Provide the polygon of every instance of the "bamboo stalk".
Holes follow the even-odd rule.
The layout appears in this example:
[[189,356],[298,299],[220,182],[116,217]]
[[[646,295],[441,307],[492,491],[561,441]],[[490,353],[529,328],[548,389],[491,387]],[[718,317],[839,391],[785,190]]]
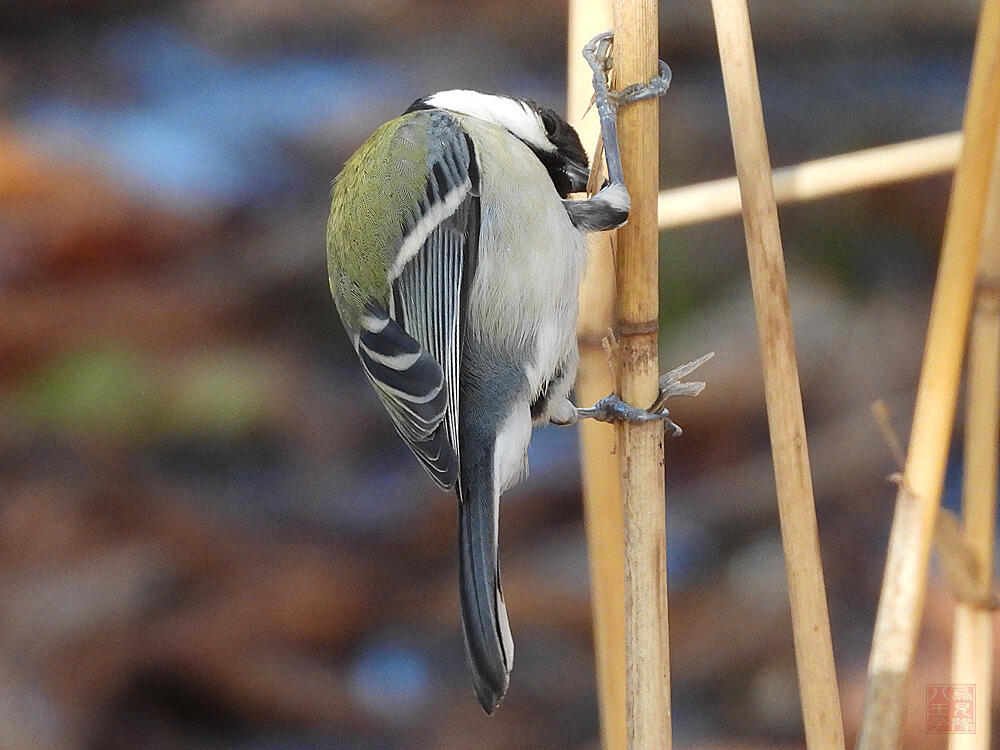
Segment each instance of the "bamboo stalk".
[[[579,424],[584,515],[589,559],[596,671],[603,750],[622,750],[626,747],[624,529],[620,475],[615,431],[590,419]],[[580,360],[576,389],[577,402],[588,405],[614,391],[616,383],[601,341],[614,322],[615,275],[610,233],[588,234],[588,267],[580,289],[580,311],[578,329]],[[569,0],[567,111],[584,144],[597,144],[601,132],[595,108],[584,119],[592,94],[592,72],[580,53],[586,41],[613,25],[611,7],[607,0]],[[592,159],[596,171],[599,166],[596,153]]]
[[[796,203],[924,177],[952,170],[958,161],[962,139],[961,132],[953,132],[814,160],[773,170],[774,197],[779,204]],[[737,178],[731,177],[661,191],[658,200],[658,220],[660,229],[690,225],[739,214],[742,206]]]
[[[627,732],[629,750],[670,750],[671,737],[667,608],[663,423],[656,421],[642,424],[618,423],[617,429],[625,513],[625,544]],[[657,100],[638,101],[621,109],[618,124],[624,173],[631,200],[630,221],[617,231],[616,281],[620,363],[618,393],[628,404],[649,405],[658,397],[658,230],[656,220],[659,136]],[[656,0],[614,0],[614,68],[619,86],[648,81],[658,73],[658,17]]]
[[[992,177],[980,252],[976,295],[969,341],[963,489],[963,521],[965,542],[976,558],[976,585],[985,594],[993,583],[994,552],[993,547],[997,490],[998,430],[1000,426],[1000,393],[997,388],[1000,378],[1000,297],[997,282],[1000,277],[1000,151],[999,147],[994,154]],[[952,733],[949,737],[949,750],[989,750],[992,736],[991,717],[991,693],[993,650],[992,616],[990,612],[959,601],[956,605],[952,661],[952,683],[974,685],[976,730],[972,733]]]
[[743,197],[745,230],[764,377],[766,401],[791,608],[798,677],[807,744],[810,749],[840,749],[845,747],[820,554],[803,412],[796,362],[783,257],[746,0],[712,0],[740,189]]
[[934,534],[954,416],[963,350],[969,321],[977,263],[1000,112],[1000,4],[1000,0],[985,0],[976,40],[964,126],[964,146],[953,183],[912,426],[908,456],[896,504],[868,671],[867,699],[859,744],[861,750],[889,750],[897,745],[905,697],[905,684],[912,662],[924,601],[929,556]]

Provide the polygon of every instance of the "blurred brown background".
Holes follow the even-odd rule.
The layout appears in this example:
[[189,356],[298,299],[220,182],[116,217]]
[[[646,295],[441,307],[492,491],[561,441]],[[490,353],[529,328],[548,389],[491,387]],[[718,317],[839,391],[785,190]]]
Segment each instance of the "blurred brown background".
[[[424,93],[458,87],[517,93],[563,108],[566,9],[560,0],[533,3],[427,0],[149,0],[10,0],[0,5],[0,748],[7,750],[338,750],[342,748],[597,748],[598,731],[575,431],[550,428],[535,433],[531,479],[505,497],[501,527],[505,591],[519,651],[509,696],[494,718],[483,716],[470,690],[458,622],[453,496],[437,491],[393,433],[351,354],[328,295],[323,240],[330,180],[370,131]],[[710,385],[700,398],[671,406],[686,435],[668,444],[667,499],[675,737],[681,748],[802,747],[780,543],[741,226],[732,219],[661,234],[664,369],[714,349],[719,355],[700,372]],[[895,469],[867,412],[871,400],[885,398],[906,435],[950,179],[942,177],[781,210],[834,636],[849,738],[856,730],[894,490],[884,477]],[[776,165],[951,130],[960,125],[978,3],[762,2],[751,3],[772,157]],[[674,70],[673,88],[662,101],[661,175],[665,187],[732,174],[732,155],[708,2],[663,3],[660,52]],[[904,746],[942,747],[924,732],[923,684],[947,682],[952,597],[934,575]],[[960,492],[957,443],[945,501],[953,507]]]

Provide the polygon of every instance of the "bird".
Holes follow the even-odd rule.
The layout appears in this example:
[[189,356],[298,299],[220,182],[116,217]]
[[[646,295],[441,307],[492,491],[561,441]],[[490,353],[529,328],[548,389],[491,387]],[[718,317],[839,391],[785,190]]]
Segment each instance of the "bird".
[[[610,177],[601,191],[586,200],[572,200],[569,195],[586,190],[590,171],[587,155],[574,128],[554,110],[526,98],[461,89],[445,90],[417,99],[402,115],[382,125],[349,159],[334,181],[326,238],[330,288],[340,317],[364,372],[401,438],[440,488],[456,490],[458,504],[459,591],[465,644],[477,699],[487,714],[494,712],[507,690],[515,652],[497,564],[499,496],[525,476],[532,426],[548,423],[570,425],[583,418],[669,421],[666,409],[646,410],[626,404],[613,394],[591,407],[578,408],[569,399],[578,363],[576,329],[578,288],[585,265],[585,233],[612,229],[626,222],[631,207],[618,156],[614,117],[620,103],[662,94],[670,80],[662,74],[647,86],[624,95],[603,88],[596,93]],[[606,82],[608,35],[591,41],[589,62]]]

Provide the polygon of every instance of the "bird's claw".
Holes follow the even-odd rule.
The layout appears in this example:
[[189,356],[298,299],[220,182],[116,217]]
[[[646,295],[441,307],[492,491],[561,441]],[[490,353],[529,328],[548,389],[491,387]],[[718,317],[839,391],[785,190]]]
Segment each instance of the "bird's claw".
[[599,72],[606,74],[611,70],[612,64],[612,59],[609,53],[614,36],[613,31],[609,30],[597,35],[585,44],[583,50],[583,55],[592,69],[595,73]]
[[659,74],[655,76],[647,83],[635,83],[616,93],[619,105],[633,102],[649,98],[657,98],[663,96],[669,88],[672,77],[672,71],[663,60],[659,60]]
[[611,90],[609,86],[609,75],[614,62],[610,52],[614,37],[613,31],[606,31],[597,35],[584,46],[583,55],[594,73],[595,100],[599,108],[608,106],[615,110],[622,105],[645,99],[663,96],[669,88],[672,76],[669,66],[663,61],[659,60],[659,73],[647,83],[634,83],[619,91]]
[[673,396],[683,395],[688,396],[697,396],[704,390],[706,383],[701,381],[684,382],[682,379],[716,355],[713,351],[661,375],[658,380],[659,392],[658,397],[649,410],[655,411],[663,408],[667,399]]

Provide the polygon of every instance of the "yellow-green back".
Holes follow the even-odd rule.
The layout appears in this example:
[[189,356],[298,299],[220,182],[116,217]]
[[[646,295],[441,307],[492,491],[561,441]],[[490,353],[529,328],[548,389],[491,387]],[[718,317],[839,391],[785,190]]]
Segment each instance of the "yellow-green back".
[[331,288],[345,322],[352,321],[359,315],[365,300],[372,299],[386,305],[389,292],[387,273],[393,264],[406,225],[413,222],[417,205],[423,196],[430,168],[428,162],[428,112],[418,111],[404,115],[381,126],[347,161],[334,183],[331,208],[327,229],[327,256]]

